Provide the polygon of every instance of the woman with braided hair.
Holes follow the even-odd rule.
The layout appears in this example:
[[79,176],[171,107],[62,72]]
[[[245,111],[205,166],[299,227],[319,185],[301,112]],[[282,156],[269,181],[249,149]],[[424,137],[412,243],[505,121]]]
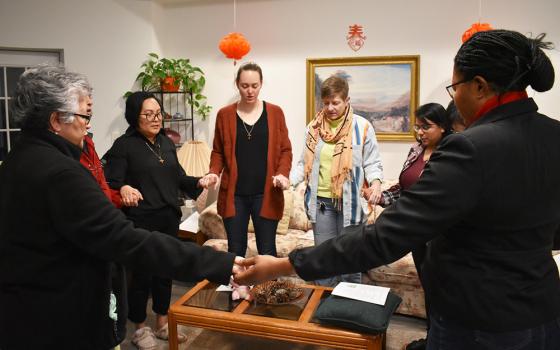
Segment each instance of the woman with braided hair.
[[533,39],[510,30],[493,30],[476,33],[462,45],[455,57],[452,84],[447,88],[467,126],[465,131],[447,136],[433,153],[418,182],[402,193],[398,201],[383,212],[373,225],[364,227],[361,232],[346,234],[317,246],[293,251],[288,258],[280,259],[259,256],[245,260],[244,265],[253,267],[235,276],[238,283],[250,284],[294,272],[306,280],[365,270],[395,261],[419,245],[431,241],[423,266],[423,285],[430,300],[430,326],[427,342],[427,350],[468,350],[477,349],[560,350],[560,280],[558,270],[551,253],[560,234],[560,122],[538,113],[536,104],[525,91],[528,86],[539,92],[550,90],[554,82],[554,68],[543,50],[551,47],[542,34]]

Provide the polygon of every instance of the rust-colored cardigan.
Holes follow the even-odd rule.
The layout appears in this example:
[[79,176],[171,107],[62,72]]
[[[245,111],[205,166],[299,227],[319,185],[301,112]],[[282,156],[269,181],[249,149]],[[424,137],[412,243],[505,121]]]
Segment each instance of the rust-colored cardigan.
[[[237,123],[237,103],[221,108],[217,115],[210,165],[210,172],[218,175],[222,172],[217,207],[218,213],[224,218],[235,216],[234,197],[238,175],[235,151]],[[268,142],[267,167],[263,203],[260,215],[265,218],[278,220],[282,218],[284,202],[283,191],[279,188],[273,187],[272,176],[280,174],[289,177],[292,160],[292,152],[284,115],[282,110],[279,106],[266,102],[268,129]]]

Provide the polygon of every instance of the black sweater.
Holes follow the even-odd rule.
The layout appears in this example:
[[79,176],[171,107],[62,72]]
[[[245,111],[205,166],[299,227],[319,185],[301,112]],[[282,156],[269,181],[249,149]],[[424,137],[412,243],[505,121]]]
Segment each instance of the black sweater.
[[207,278],[218,283],[228,283],[234,255],[180,241],[164,234],[134,228],[122,213],[114,207],[101,190],[92,175],[79,163],[80,149],[50,131],[24,132],[20,141],[0,167],[0,350],[25,349],[109,349],[115,345],[114,322],[109,317],[110,270],[108,261],[116,261],[130,267],[169,278],[186,281],[196,281]]
[[[157,135],[155,145],[151,144],[146,138],[130,126],[123,136],[116,139],[112,147],[102,158],[106,161],[105,170],[105,175],[108,183],[111,188],[118,190],[124,185],[129,185],[139,190],[144,199],[140,201],[138,207],[124,207],[125,212],[129,215],[134,216],[141,215],[170,206],[179,212],[179,190],[184,191],[191,199],[196,199],[203,189],[197,187],[198,178],[187,176],[178,161],[175,146],[171,140],[162,133]],[[163,165],[159,159],[160,155],[163,160]]]

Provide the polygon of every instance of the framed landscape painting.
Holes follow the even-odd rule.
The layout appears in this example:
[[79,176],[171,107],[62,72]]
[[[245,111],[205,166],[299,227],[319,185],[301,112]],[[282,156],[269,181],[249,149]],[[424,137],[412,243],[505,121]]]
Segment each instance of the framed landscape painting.
[[412,55],[408,56],[388,56],[337,58],[327,58],[307,59],[307,123],[309,123],[321,108],[320,86],[322,82],[330,76],[335,74],[346,78],[349,84],[350,103],[355,113],[369,120],[373,125],[378,140],[386,140],[397,141],[414,140],[414,112],[418,105],[419,61],[419,55]]

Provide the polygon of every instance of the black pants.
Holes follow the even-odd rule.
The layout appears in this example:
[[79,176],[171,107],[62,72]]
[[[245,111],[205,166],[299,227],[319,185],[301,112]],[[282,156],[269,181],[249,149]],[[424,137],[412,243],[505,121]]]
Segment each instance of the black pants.
[[[141,323],[145,321],[147,316],[146,311],[148,298],[151,292],[152,298],[152,310],[159,315],[167,315],[170,302],[172,283],[171,279],[157,277],[143,271],[133,270],[128,291],[129,320],[135,323]],[[134,222],[135,227],[142,228],[151,231],[156,231],[176,237],[178,231],[180,219],[178,212],[175,208],[167,207],[160,210],[151,212],[146,215],[131,216],[129,219]]]
[[261,255],[266,255],[277,256],[275,236],[278,224],[278,220],[273,220],[261,217],[260,212],[262,207],[263,195],[259,195],[243,196],[234,196],[236,215],[224,220],[224,226],[227,233],[228,243],[228,251],[234,253],[238,256],[245,257],[247,246],[247,236],[249,217],[251,217],[253,221],[258,252]]

